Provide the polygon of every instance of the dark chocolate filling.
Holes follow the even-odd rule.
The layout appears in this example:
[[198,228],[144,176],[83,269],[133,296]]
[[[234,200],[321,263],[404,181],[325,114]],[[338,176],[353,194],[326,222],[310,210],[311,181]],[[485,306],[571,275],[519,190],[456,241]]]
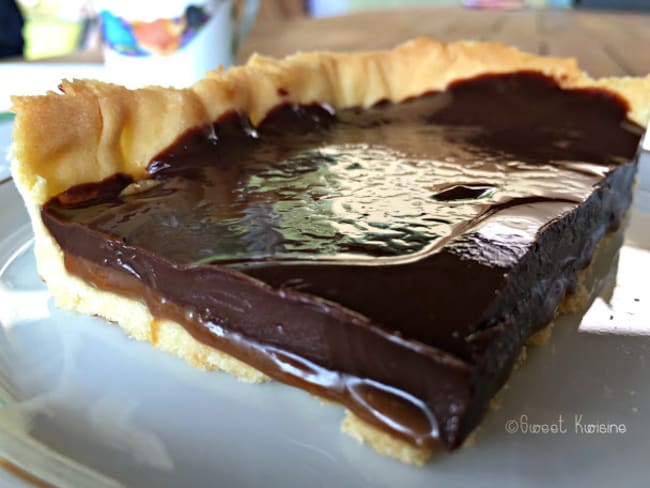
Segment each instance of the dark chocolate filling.
[[576,272],[588,262],[601,235],[617,224],[630,203],[636,152],[642,129],[626,119],[627,105],[613,94],[599,90],[561,90],[553,81],[536,73],[486,76],[456,83],[444,92],[428,94],[397,104],[383,103],[369,109],[333,110],[325,105],[279,106],[255,129],[244,114],[228,113],[208,128],[192,130],[151,162],[146,187],[136,188],[128,177],[117,175],[105,181],[71,188],[42,207],[44,223],[64,251],[67,270],[102,288],[145,300],[155,316],[178,321],[198,340],[236,356],[273,377],[343,403],[361,417],[417,445],[458,447],[477,424],[492,396],[505,380],[525,339],[551,319],[564,294],[575,284]]

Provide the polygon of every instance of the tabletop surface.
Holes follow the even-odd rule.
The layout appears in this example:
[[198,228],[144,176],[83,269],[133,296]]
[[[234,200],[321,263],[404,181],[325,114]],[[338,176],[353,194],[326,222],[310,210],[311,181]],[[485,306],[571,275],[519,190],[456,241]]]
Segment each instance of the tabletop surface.
[[294,18],[287,20],[256,22],[237,59],[242,62],[254,52],[272,56],[283,56],[299,50],[338,50],[385,49],[417,36],[426,35],[445,41],[464,40],[499,41],[507,43],[528,52],[546,55],[577,57],[581,67],[595,77],[607,76],[644,75],[650,73],[650,57],[644,47],[650,45],[650,15],[638,13],[615,13],[602,11],[535,9],[512,11],[469,10],[457,8],[410,8],[395,10],[368,11],[336,17],[314,18]]

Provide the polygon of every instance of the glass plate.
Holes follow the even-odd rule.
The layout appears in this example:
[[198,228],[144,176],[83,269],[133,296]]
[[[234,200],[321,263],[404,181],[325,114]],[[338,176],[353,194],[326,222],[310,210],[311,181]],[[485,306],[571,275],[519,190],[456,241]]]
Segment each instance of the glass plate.
[[598,298],[580,326],[580,316],[566,315],[558,319],[549,345],[530,349],[525,366],[514,374],[500,397],[501,407],[489,412],[477,434],[475,443],[454,453],[437,455],[425,468],[412,468],[376,454],[338,431],[343,409],[317,400],[302,391],[276,383],[249,386],[223,373],[199,371],[176,358],[124,336],[118,328],[102,320],[56,310],[36,272],[27,217],[12,181],[0,185],[0,469],[0,486],[32,486],[40,480],[58,486],[200,487],[305,486],[385,487],[478,486],[546,487],[551,484],[585,486],[646,486],[650,475],[647,449],[650,436],[650,304],[646,279],[650,270],[650,192],[649,161],[644,161],[626,242],[621,251],[616,288],[609,304]]

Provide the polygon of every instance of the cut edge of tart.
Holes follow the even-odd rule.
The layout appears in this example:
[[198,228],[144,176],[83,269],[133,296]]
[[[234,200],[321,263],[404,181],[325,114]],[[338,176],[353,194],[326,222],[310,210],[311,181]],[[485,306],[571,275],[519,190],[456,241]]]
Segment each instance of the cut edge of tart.
[[[103,317],[118,324],[129,335],[183,358],[199,368],[223,370],[249,382],[265,381],[268,376],[229,355],[197,342],[179,323],[155,318],[144,303],[100,290],[67,272],[63,251],[47,231],[41,219],[40,206],[54,196],[75,185],[100,181],[117,173],[127,174],[137,180],[147,176],[146,168],[152,159],[190,129],[210,124],[229,111],[236,110],[247,113],[254,125],[260,122],[271,109],[282,104],[328,104],[335,108],[368,107],[385,100],[397,102],[429,92],[444,90],[450,83],[482,75],[527,71],[538,72],[552,78],[563,88],[604,88],[616,94],[629,104],[629,119],[645,127],[650,117],[650,77],[591,79],[579,69],[576,60],[534,56],[500,44],[465,42],[445,44],[426,38],[417,38],[390,51],[355,53],[300,53],[281,60],[253,56],[245,66],[212,72],[188,90],[152,87],[135,90],[89,80],[62,82],[61,93],[50,93],[44,96],[14,98],[15,121],[12,174],[27,206],[34,230],[38,272],[61,308]],[[348,413],[342,429],[374,447],[377,451],[408,463],[423,464],[432,450],[414,446]]]

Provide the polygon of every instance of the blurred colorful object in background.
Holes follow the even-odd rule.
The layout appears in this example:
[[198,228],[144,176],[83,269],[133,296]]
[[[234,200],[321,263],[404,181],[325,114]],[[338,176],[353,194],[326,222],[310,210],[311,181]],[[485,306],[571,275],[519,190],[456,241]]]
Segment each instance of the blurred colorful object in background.
[[14,0],[0,0],[0,58],[9,57],[22,56],[24,45],[24,40],[22,35],[22,31],[24,24],[24,19]]
[[463,0],[463,5],[470,8],[489,9],[515,9],[522,8],[526,5],[524,0]]
[[496,8],[547,7],[558,7],[562,8],[571,7],[574,0],[306,0],[307,12],[313,16],[323,16],[340,15],[356,11],[372,9],[409,7],[439,7],[462,6],[469,8]]
[[24,56],[28,59],[36,59],[64,54],[76,50],[84,43],[89,21],[92,16],[92,2],[88,0],[16,0],[25,16],[25,27],[23,32],[25,39],[25,45]]
[[105,10],[100,12],[103,36],[109,47],[120,54],[132,56],[167,55],[171,54],[182,48],[194,38],[201,28],[206,24],[210,17],[202,7],[192,5],[187,7],[183,15],[169,19],[158,19],[149,22],[135,21],[130,22]]

